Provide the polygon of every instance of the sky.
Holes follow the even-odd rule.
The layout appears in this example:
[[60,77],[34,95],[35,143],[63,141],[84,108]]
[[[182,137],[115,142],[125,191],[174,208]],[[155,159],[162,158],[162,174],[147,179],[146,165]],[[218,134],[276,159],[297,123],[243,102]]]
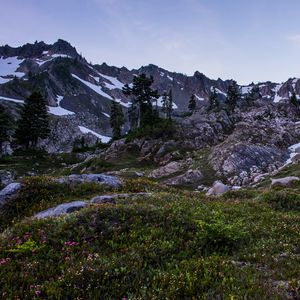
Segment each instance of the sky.
[[149,0],[0,0],[1,5],[0,14],[1,25],[0,32],[0,45],[20,46],[28,42],[41,41],[52,43],[59,38],[67,40],[89,61],[96,63],[105,63],[120,67],[135,68],[152,63],[166,69],[190,75],[198,70],[213,79],[235,79],[240,84],[268,81],[282,82],[292,77],[300,77],[300,0]]

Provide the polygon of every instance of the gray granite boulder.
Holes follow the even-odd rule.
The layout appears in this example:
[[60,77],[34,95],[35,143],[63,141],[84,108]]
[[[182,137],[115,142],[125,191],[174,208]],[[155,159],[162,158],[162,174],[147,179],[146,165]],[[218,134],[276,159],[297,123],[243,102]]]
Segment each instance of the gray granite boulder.
[[71,213],[75,211],[81,210],[83,208],[87,206],[87,203],[83,201],[72,201],[74,202],[64,203],[59,205],[55,207],[47,209],[47,210],[37,213],[34,217],[38,219],[41,219],[49,217],[56,217],[62,215]]
[[172,174],[182,171],[185,166],[186,165],[182,162],[172,161],[166,165],[154,170],[150,173],[150,177],[155,178],[159,178],[171,175]]
[[167,180],[163,182],[167,185],[172,186],[193,185],[199,185],[200,181],[203,179],[203,175],[200,170],[188,170],[187,172],[183,174]]
[[19,190],[20,190],[22,186],[21,184],[17,182],[13,182],[8,185],[3,189],[0,192],[0,207],[6,203],[10,198],[17,194]]
[[148,193],[141,192],[141,193],[122,194],[106,195],[97,196],[91,199],[90,202],[91,203],[98,204],[102,204],[109,203],[114,204],[116,203],[116,199],[120,199],[131,198],[137,196],[149,196],[152,194]]
[[92,182],[109,186],[114,188],[118,188],[122,186],[122,182],[119,177],[101,174],[71,174],[73,175],[66,176],[56,179],[56,181],[60,183],[71,184],[91,183]]
[[208,196],[216,196],[221,195],[230,190],[230,188],[229,186],[224,184],[220,181],[215,181],[212,187],[213,188],[210,188],[206,194]]
[[271,187],[278,186],[288,186],[295,182],[295,181],[299,181],[300,180],[299,177],[291,176],[289,176],[287,177],[275,179],[271,179]]
[[8,186],[7,185],[14,182],[14,179],[15,175],[12,171],[6,170],[0,170],[0,184],[4,186]]

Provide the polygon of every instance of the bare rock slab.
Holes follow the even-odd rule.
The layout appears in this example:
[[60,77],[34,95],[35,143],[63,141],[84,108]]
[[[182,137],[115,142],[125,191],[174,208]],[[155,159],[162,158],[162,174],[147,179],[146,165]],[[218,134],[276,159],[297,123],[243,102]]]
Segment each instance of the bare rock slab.
[[13,183],[8,184],[5,188],[0,191],[0,207],[6,203],[10,198],[17,194],[19,190],[20,190],[22,186],[21,184],[17,182],[13,182]]
[[288,186],[295,182],[295,181],[299,181],[300,179],[299,177],[291,176],[289,176],[287,177],[275,179],[271,179],[271,187],[278,186]]
[[116,176],[107,175],[101,174],[71,174],[73,175],[66,176],[56,179],[56,181],[60,183],[71,184],[91,183],[92,182],[109,186],[114,188],[118,188],[122,186],[122,182],[120,178]]
[[224,184],[220,181],[215,181],[212,187],[213,188],[210,188],[206,194],[208,196],[216,196],[221,195],[230,190],[230,188],[229,186]]
[[56,217],[62,215],[71,213],[75,211],[81,210],[83,208],[87,206],[87,203],[83,201],[72,201],[74,202],[64,203],[59,205],[53,208],[50,208],[44,211],[37,213],[34,217],[38,219],[41,219],[49,217]]

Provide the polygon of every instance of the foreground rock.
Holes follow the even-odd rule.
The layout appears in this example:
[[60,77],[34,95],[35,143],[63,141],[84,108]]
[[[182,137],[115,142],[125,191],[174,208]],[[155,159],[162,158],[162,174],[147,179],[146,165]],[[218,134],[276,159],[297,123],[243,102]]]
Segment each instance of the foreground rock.
[[0,191],[0,207],[6,203],[10,198],[17,194],[19,190],[20,190],[22,186],[20,183],[14,182],[15,183],[11,183],[5,187],[5,188]]
[[74,201],[72,202],[61,204],[53,208],[48,209],[44,211],[40,212],[34,216],[35,218],[40,219],[50,217],[56,217],[65,214],[72,213],[72,212],[80,210],[88,205],[86,202],[82,201]]
[[143,192],[139,193],[125,194],[121,194],[107,195],[97,196],[92,199],[91,199],[90,203],[97,204],[103,204],[108,203],[115,204],[117,199],[121,199],[132,198],[136,196],[149,196],[152,194],[148,193],[144,193]]
[[41,219],[49,217],[56,217],[74,212],[74,211],[78,211],[86,207],[91,204],[116,204],[116,200],[119,199],[132,198],[138,196],[149,196],[152,194],[148,193],[146,193],[140,192],[142,193],[123,194],[103,195],[94,197],[89,201],[73,201],[68,203],[64,203],[52,208],[50,208],[41,212],[37,213],[34,217],[34,218]]
[[213,185],[212,188],[210,188],[206,194],[208,196],[216,196],[221,195],[230,190],[230,187],[224,184],[220,181],[216,181]]
[[291,176],[289,176],[287,177],[275,179],[271,179],[272,183],[271,181],[271,187],[278,186],[289,186],[296,181],[299,181],[300,180],[299,177]]
[[122,186],[122,182],[119,177],[101,174],[79,174],[81,175],[76,174],[72,174],[72,175],[67,176],[56,179],[58,183],[66,184],[70,184],[91,183],[96,183],[106,185],[113,188],[118,188]]
[[188,170],[187,172],[182,175],[164,181],[165,184],[171,186],[175,186],[194,185],[198,185],[203,178],[203,175],[200,170]]
[[166,165],[154,170],[150,173],[150,177],[157,179],[171,175],[181,171],[186,167],[186,164],[184,162],[178,161],[172,161]]
[[13,173],[13,172],[6,170],[0,170],[0,184],[4,186],[6,186],[11,183],[14,182],[14,177],[15,177]]

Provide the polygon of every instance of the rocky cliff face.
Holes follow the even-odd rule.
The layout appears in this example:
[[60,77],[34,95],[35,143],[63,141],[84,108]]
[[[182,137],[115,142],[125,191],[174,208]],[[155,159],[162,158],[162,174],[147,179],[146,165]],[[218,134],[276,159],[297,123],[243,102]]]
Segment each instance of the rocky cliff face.
[[[235,184],[245,184],[261,173],[275,169],[284,163],[288,154],[287,147],[300,140],[297,111],[287,102],[293,92],[300,96],[300,80],[294,78],[280,84],[269,82],[257,84],[263,99],[250,104],[243,101],[254,85],[240,86],[242,100],[234,114],[228,115],[224,110],[207,114],[206,109],[212,86],[216,89],[220,102],[225,100],[227,89],[231,82],[230,80],[211,80],[198,71],[192,76],[171,72],[151,64],[135,70],[110,66],[105,63],[94,65],[90,64],[67,41],[59,40],[52,45],[39,42],[14,48],[7,45],[0,48],[0,100],[17,120],[18,111],[24,100],[33,90],[40,88],[48,102],[51,119],[51,136],[41,144],[50,152],[71,151],[75,141],[84,136],[87,145],[93,145],[97,140],[108,141],[111,134],[110,123],[110,109],[113,98],[120,102],[126,114],[131,101],[122,94],[123,84],[131,84],[134,76],[143,73],[154,77],[154,87],[162,94],[165,90],[172,89],[175,106],[174,117],[177,123],[176,138],[168,141],[162,140],[147,140],[143,139],[126,144],[121,141],[115,142],[104,155],[111,158],[125,151],[137,151],[141,161],[152,161],[162,166],[171,161],[189,157],[188,153],[211,147],[209,159],[212,168],[218,175],[227,177],[229,181]],[[186,111],[189,99],[194,93],[197,100],[197,113],[189,117],[182,117],[182,112]],[[158,106],[162,105],[159,98]]]

